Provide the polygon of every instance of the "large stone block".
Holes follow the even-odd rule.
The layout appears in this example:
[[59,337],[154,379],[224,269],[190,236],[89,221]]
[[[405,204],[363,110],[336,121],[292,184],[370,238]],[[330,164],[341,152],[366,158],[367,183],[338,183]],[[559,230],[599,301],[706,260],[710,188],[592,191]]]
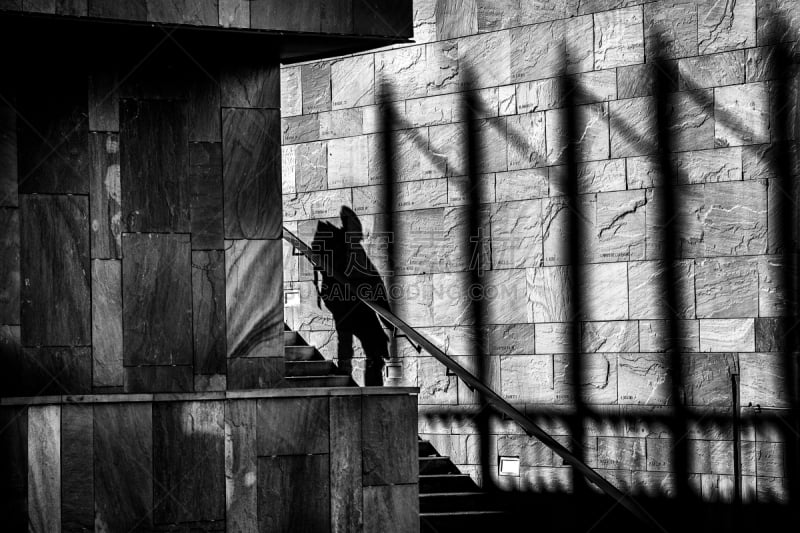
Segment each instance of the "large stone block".
[[698,260],[696,264],[695,275],[697,311],[697,318],[737,318],[758,316],[758,295],[759,287],[757,258],[718,258]]
[[570,274],[570,268],[565,266],[548,267],[528,268],[526,272],[528,310],[527,321],[537,323],[544,322],[565,322],[571,319],[570,315],[573,289]]
[[390,51],[379,52],[375,54],[374,67],[376,80],[381,80],[391,85],[394,98],[402,100],[425,96],[427,95],[427,87],[425,57],[425,45],[410,46]]
[[[608,109],[607,104],[591,104],[579,106],[575,109],[575,120],[574,131],[580,132],[580,137],[577,141],[576,158],[580,161],[609,158],[609,138]],[[559,109],[546,112],[546,125],[547,159],[549,164],[558,164],[565,161],[568,143],[566,122],[567,114],[566,110]]]
[[700,352],[751,352],[755,351],[754,322],[753,318],[743,318],[741,319],[712,319],[700,320]]
[[[512,52],[512,34],[508,31],[501,31],[492,33],[465,37],[458,42],[458,56],[460,69],[469,68],[473,76],[472,82],[475,88],[482,88],[503,85],[520,80],[513,77],[512,68],[515,56]],[[467,81],[462,76],[461,83]]]
[[123,346],[122,275],[121,260],[92,260],[92,290],[93,366],[93,386],[98,387],[121,387],[123,383]]
[[494,205],[490,216],[492,252],[492,268],[514,268],[535,267],[542,264],[541,207],[541,200],[524,200],[526,201],[499,203]]
[[557,353],[570,353],[574,351],[573,342],[573,324],[569,323],[537,323],[535,326],[535,352],[538,354]]
[[714,91],[715,145],[720,146],[734,146],[746,144],[756,144],[768,142],[770,138],[769,97],[767,84],[762,82],[726,87],[717,87]]
[[616,320],[628,318],[628,282],[626,272],[626,263],[586,264],[581,277],[581,284],[579,288],[583,301],[578,304],[579,314],[584,320]]
[[678,62],[679,74],[679,86],[681,90],[706,88],[730,85],[741,84],[745,82],[745,51],[740,50],[716,54],[706,55],[682,59]]
[[[293,149],[294,159],[294,167],[293,182],[295,186],[295,191],[299,192],[319,191],[328,188],[328,142],[311,142],[287,147]],[[283,191],[285,193],[294,191]],[[338,186],[342,186],[341,182]]]
[[657,116],[655,100],[651,97],[644,97],[610,102],[611,128],[611,157],[619,157],[645,155],[655,152],[657,136],[656,121]]
[[0,278],[6,280],[0,291],[0,323],[9,324],[20,324],[20,304],[21,284],[20,261],[20,227],[19,210],[10,208],[0,208],[0,259]]
[[500,394],[512,403],[552,403],[554,398],[553,355],[513,355],[513,356],[500,356],[501,377],[502,381]]
[[620,404],[668,405],[671,400],[671,393],[670,374],[667,355],[638,353],[640,354],[619,354],[618,359],[619,399]]
[[280,198],[281,182],[279,144],[279,111],[272,109],[224,109],[222,117],[224,206],[224,217],[225,237],[230,239],[245,238],[275,238],[280,236],[281,221]]
[[643,13],[641,6],[603,12],[595,15],[594,48],[595,55],[594,64],[597,69],[614,67],[644,62],[644,51]]
[[[663,352],[668,350],[671,345],[671,336],[669,324],[667,320],[639,320],[639,340],[641,352]],[[683,352],[699,352],[699,322],[696,320],[679,320],[677,325],[678,337],[676,341],[675,340],[677,349]]]
[[326,139],[361,135],[364,131],[364,114],[362,108],[345,108],[319,113],[320,133],[320,139]]
[[644,27],[646,56],[651,59],[659,54],[665,57],[682,57],[695,55],[697,51],[698,36],[697,31],[698,12],[696,3],[692,1],[671,0],[663,2],[648,3],[644,5]]
[[[21,309],[22,342],[26,345],[83,346],[91,344],[91,314],[89,220],[88,198],[84,196],[48,195],[21,195],[20,200],[19,272],[23,280],[20,297]],[[10,262],[11,282],[10,289],[14,290],[13,244],[11,244]]]
[[301,65],[302,109],[304,114],[310,114],[331,109],[331,64],[328,62],[318,62]]
[[447,204],[447,179],[442,179],[427,180],[397,183],[396,188],[396,193],[391,206],[386,206],[384,195],[385,190],[383,186],[374,186],[356,187],[352,189],[353,199],[353,210],[357,215],[384,213],[388,211],[409,211],[442,207]]
[[[301,67],[297,66],[284,67],[280,71],[281,112],[283,117],[293,116],[302,114]],[[249,3],[244,4],[249,6]]]
[[356,56],[348,57],[332,63],[331,68],[331,86],[332,108],[336,109],[374,104],[374,94],[375,88],[374,57],[373,53]]
[[62,441],[61,424],[61,407],[57,405],[33,406],[28,409],[28,425],[27,429],[28,443],[28,492],[27,496],[29,531],[61,531],[62,500],[61,495],[62,476],[61,445]]
[[283,339],[282,248],[281,241],[273,240],[252,241],[246,240],[226,241],[225,260],[225,288],[227,352],[228,358],[245,357],[277,357],[283,355]]
[[586,322],[582,324],[581,335],[581,353],[639,352],[639,334],[637,321],[598,321],[596,322]]
[[147,234],[123,234],[122,286],[123,316],[123,352],[125,365],[187,365],[192,363],[192,307],[191,252],[189,235]]
[[787,305],[788,297],[785,285],[785,268],[783,258],[778,256],[760,256],[758,260],[758,317],[777,317],[784,316],[787,312]]
[[742,148],[732,147],[679,153],[673,155],[673,163],[679,184],[709,183],[723,181],[737,181],[742,179]]
[[698,42],[700,55],[735,49],[747,48],[755,45],[756,31],[756,0],[741,0],[737,2],[727,2],[719,0],[705,0],[698,5],[698,12],[703,14],[698,19]]
[[670,102],[667,120],[669,127],[668,133],[670,137],[671,149],[675,151],[681,151],[711,148],[715,146],[714,136],[715,128],[714,113],[715,105],[711,90],[699,90],[695,91],[676,93],[670,96]]
[[591,257],[598,262],[645,259],[646,211],[646,197],[644,191],[633,190],[597,194],[596,211],[592,233],[588,237],[586,245],[590,247],[592,253],[586,253],[587,257]]
[[448,405],[454,405],[458,403],[458,393],[457,378],[447,372],[447,368],[436,359],[432,357],[420,357],[417,359],[418,373],[417,383],[420,389],[419,400],[419,404]]
[[[554,403],[570,405],[575,403],[576,394],[580,396],[582,401],[589,404],[617,404],[617,354],[596,354],[588,355],[584,354],[574,355],[556,354],[554,358]],[[573,375],[575,364],[580,364],[580,383],[576,385]],[[581,358],[577,362],[575,358]]]
[[[506,202],[518,200],[525,200],[546,197],[548,192],[548,172],[546,168],[529,169],[495,173],[495,192],[497,202]],[[490,202],[496,201],[491,199]],[[450,188],[448,192],[450,195]]]
[[513,170],[544,166],[546,162],[545,121],[545,114],[540,112],[511,116],[506,120],[508,151],[508,170]]

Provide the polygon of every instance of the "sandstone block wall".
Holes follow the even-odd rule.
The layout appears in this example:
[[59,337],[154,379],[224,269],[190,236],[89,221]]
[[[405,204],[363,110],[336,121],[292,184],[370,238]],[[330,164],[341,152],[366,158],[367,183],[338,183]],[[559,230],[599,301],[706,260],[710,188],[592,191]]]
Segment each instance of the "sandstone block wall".
[[[683,401],[696,416],[689,428],[690,483],[705,500],[733,497],[733,428],[728,422],[710,422],[709,414],[732,416],[732,374],[739,373],[742,415],[758,421],[741,434],[743,484],[746,499],[779,500],[785,496],[784,443],[774,416],[787,402],[778,320],[783,314],[781,228],[773,207],[778,194],[774,160],[786,138],[775,126],[782,113],[795,118],[795,102],[784,105],[776,99],[777,77],[788,72],[774,61],[776,44],[796,41],[800,8],[793,0],[687,1],[610,0],[521,2],[517,0],[415,0],[413,45],[281,68],[284,222],[308,242],[319,219],[335,220],[343,204],[360,215],[371,256],[378,266],[385,264],[379,235],[372,233],[386,209],[381,196],[380,106],[392,105],[399,116],[395,165],[400,179],[395,205],[400,233],[399,282],[405,290],[396,312],[469,366],[475,361],[468,347],[466,269],[473,258],[486,267],[490,386],[533,413],[568,412],[577,389],[600,419],[587,425],[587,459],[623,488],[650,495],[669,493],[674,482],[669,431],[653,418],[671,413],[670,379],[681,379]],[[656,36],[660,36],[676,87],[671,87],[670,118],[673,150],[669,180],[675,185],[679,230],[678,293],[683,374],[671,377],[666,358],[667,314],[657,280],[664,267],[653,184],[658,172],[652,69]],[[417,354],[401,339],[403,383],[420,387],[420,432],[467,471],[477,471],[476,436],[472,423],[448,418],[447,413],[469,410],[477,398],[428,354]],[[557,89],[563,72],[577,84],[578,184],[583,231],[580,336],[585,379],[575,388],[568,372],[570,270],[565,257],[567,211],[559,184],[564,171],[564,99]],[[469,68],[482,106],[480,122],[486,245],[476,259],[460,252],[466,218],[464,128],[459,105]],[[568,490],[569,473],[551,453],[506,423],[493,427],[493,453],[521,456],[522,474],[503,483],[540,490]],[[309,267],[284,247],[285,288],[300,292],[300,303],[286,309],[287,322],[333,359],[337,342],[330,314],[318,307]],[[392,83],[394,100],[382,103],[378,84],[385,79]],[[541,420],[555,435],[568,434],[559,417]]]

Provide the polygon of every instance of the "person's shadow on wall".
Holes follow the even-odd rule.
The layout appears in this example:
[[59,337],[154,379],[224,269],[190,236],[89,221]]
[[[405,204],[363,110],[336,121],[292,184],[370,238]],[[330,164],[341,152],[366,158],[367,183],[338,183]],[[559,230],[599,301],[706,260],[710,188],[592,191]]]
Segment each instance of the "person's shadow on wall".
[[383,384],[383,362],[389,358],[388,338],[376,313],[362,302],[359,298],[389,309],[389,300],[385,285],[380,274],[368,256],[362,245],[363,229],[357,215],[348,206],[342,206],[340,213],[342,228],[328,222],[319,222],[311,245],[314,252],[320,260],[321,265],[315,269],[315,280],[319,296],[333,316],[338,339],[338,366],[345,372],[352,373],[353,337],[358,338],[366,355],[365,386],[379,386]]

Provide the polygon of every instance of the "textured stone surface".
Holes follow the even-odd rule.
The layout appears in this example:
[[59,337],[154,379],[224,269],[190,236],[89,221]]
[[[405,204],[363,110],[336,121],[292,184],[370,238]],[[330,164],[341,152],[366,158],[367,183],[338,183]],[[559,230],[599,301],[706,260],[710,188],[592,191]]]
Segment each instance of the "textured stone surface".
[[580,314],[585,320],[611,320],[628,318],[628,283],[625,263],[606,263],[604,264],[589,264],[583,270],[580,291],[584,298],[583,304],[579,304]]
[[695,314],[695,264],[691,261],[680,261],[673,264],[673,271],[678,284],[674,287],[671,281],[666,278],[667,274],[666,265],[660,261],[646,261],[644,262],[629,262],[628,267],[628,274],[630,310],[631,318],[646,319],[665,318],[669,316],[665,291],[670,289],[675,291],[674,297],[678,307],[675,311],[678,317],[685,318],[693,318]]
[[672,149],[676,151],[695,150],[715,147],[714,99],[711,90],[699,90],[690,92],[677,93],[670,96],[670,105],[667,118]]
[[286,191],[284,188],[284,193],[297,191],[298,192],[304,192],[320,190],[324,190],[328,184],[327,178],[328,170],[328,142],[311,142],[289,147],[294,149],[294,179],[295,187],[294,191]]
[[416,517],[419,513],[419,493],[417,484],[397,484],[399,485],[376,486],[369,486],[364,488],[364,533],[399,533],[407,531],[417,531],[419,525]]
[[391,84],[395,98],[406,99],[423,96],[427,94],[425,79],[425,46],[409,46],[393,52],[380,52],[375,55],[375,80],[384,80]]
[[[151,404],[126,403],[98,405],[94,407],[94,446],[95,470],[94,483],[95,505],[95,528],[110,530],[129,530],[138,527],[147,528],[152,522],[153,489],[152,484],[152,450],[153,436]],[[126,457],[127,461],[119,461],[119,457]],[[119,490],[124,486],[128,490]]]
[[725,85],[741,84],[745,82],[745,51],[732,51],[718,54],[699,56],[683,59],[678,62],[679,70],[679,86],[681,90],[713,87]]
[[[394,484],[415,483],[418,477],[418,450],[415,437],[417,422],[416,410],[417,402],[415,396],[374,396],[362,402],[362,435],[363,473],[362,480],[364,486]],[[394,457],[393,461],[386,461],[386,457]]]
[[743,405],[760,405],[764,407],[786,407],[790,399],[789,394],[789,385],[786,375],[786,367],[783,357],[776,353],[754,353],[752,354],[740,354],[739,358],[740,370],[740,400]]
[[736,181],[742,179],[742,149],[738,147],[678,153],[673,156],[673,162],[679,184],[716,182],[723,181]]
[[[22,343],[26,345],[85,346],[91,343],[91,311],[89,228],[88,198],[84,196],[46,195],[22,195],[20,199],[20,274],[23,280],[20,297],[21,309]],[[12,286],[14,277],[11,267]]]
[[643,15],[641,6],[624,9],[604,12],[595,15],[594,50],[595,54],[594,63],[596,69],[608,68],[644,62],[644,48]]
[[[639,320],[639,344],[641,352],[660,352],[667,351],[671,345],[670,338],[671,340],[670,326],[667,320]],[[696,320],[679,320],[677,325],[678,337],[676,343],[677,348],[683,352],[699,352],[699,322]]]
[[192,243],[192,249],[221,249],[223,241],[223,197],[222,162],[222,143],[191,143],[189,147],[189,167]]
[[705,54],[727,50],[745,48],[755,45],[756,29],[756,0],[742,0],[735,2],[729,2],[721,0],[705,0],[698,5],[698,10],[703,13],[698,18],[698,37],[699,53]]
[[418,386],[420,387],[419,404],[454,405],[458,403],[457,377],[448,375],[446,367],[433,357],[419,357],[417,361],[418,369]]
[[518,268],[539,266],[542,262],[541,233],[541,203],[538,199],[525,201],[513,202],[495,204],[490,216],[492,251],[492,268]]
[[169,523],[189,521],[221,520],[225,518],[224,476],[224,403],[220,401],[204,401],[200,402],[166,402],[153,404],[153,474],[154,518],[156,522]]
[[639,331],[635,321],[612,321],[610,322],[587,322],[582,324],[581,353],[610,352],[639,352]]
[[349,57],[335,62],[331,65],[331,88],[332,108],[336,109],[348,107],[353,107],[374,104],[374,56],[370,54],[365,55]]
[[626,159],[626,176],[627,184],[629,189],[654,187],[652,186],[661,182],[661,177],[660,168],[657,157],[653,156],[645,156],[643,157],[632,157]]
[[[577,140],[576,157],[578,161],[582,161],[607,158],[609,154],[609,139],[608,108],[606,104],[592,104],[577,107],[575,114],[575,131],[580,136]],[[554,110],[546,112],[547,159],[549,164],[557,164],[565,161],[567,148],[566,127],[565,123],[567,114],[564,110]]]
[[255,529],[257,525],[257,504],[258,500],[256,480],[258,473],[256,450],[257,430],[255,400],[239,400],[225,403],[225,426],[224,431],[226,506],[226,519],[231,528],[243,530]]
[[506,31],[493,33],[479,36],[475,35],[463,38],[458,43],[459,68],[468,68],[472,70],[474,87],[480,88],[507,84],[512,81],[520,81],[512,71],[515,56],[512,51],[513,34]]
[[[542,166],[546,163],[545,123],[545,113],[529,113],[510,117],[506,121],[508,145],[508,170],[514,170]],[[493,170],[503,170],[497,168]]]
[[649,59],[660,53],[664,57],[683,57],[697,54],[698,35],[697,30],[698,11],[696,2],[690,1],[670,0],[665,2],[645,3],[644,8],[644,29],[646,54]]
[[617,402],[617,354],[594,354],[590,356],[579,355],[581,375],[579,384],[575,384],[573,377],[573,367],[576,363],[574,355],[554,355],[554,403],[559,404],[573,404],[577,393],[583,401],[590,404],[613,404]]
[[20,324],[20,298],[21,284],[20,261],[20,230],[19,209],[0,208],[0,228],[4,228],[0,234],[0,277],[6,280],[0,291],[0,323],[9,324]]
[[282,68],[280,74],[281,112],[283,117],[299,115],[302,113],[301,68],[297,66]]
[[353,206],[351,189],[336,189],[336,190],[302,193],[290,196],[284,196],[283,211],[285,221],[290,221],[337,217],[343,205]]
[[[330,531],[330,501],[329,454],[299,455],[264,457],[258,457],[258,530],[266,530],[272,527],[286,531],[308,531],[318,528],[323,531]],[[300,476],[308,481],[308,488],[304,490],[296,490],[296,481]]]
[[536,323],[545,322],[564,322],[570,319],[571,284],[568,267],[540,267],[538,268],[529,268],[526,275],[528,296],[528,321]]
[[305,64],[301,68],[302,106],[304,114],[312,113],[329,110],[331,109],[331,65],[327,62]]
[[321,139],[327,139],[359,135],[363,133],[364,129],[364,118],[362,108],[346,108],[319,113],[319,133]]
[[192,256],[192,289],[194,368],[195,374],[204,374],[209,375],[225,373],[226,340],[225,301],[225,257],[223,251],[193,251]]
[[61,514],[62,510],[60,489],[61,485],[61,409],[59,405],[50,406],[32,407],[28,408],[28,426],[27,430],[28,442],[28,493],[27,497],[29,524],[29,528],[34,531],[59,531],[61,527]]
[[140,100],[126,99],[121,101],[120,120],[120,175],[122,191],[122,215],[126,231],[139,232],[185,232],[190,230],[190,196],[188,174],[187,106],[176,101],[162,100]]
[[502,381],[500,394],[505,398],[513,403],[551,403],[554,397],[553,366],[553,355],[515,355],[513,356],[501,356],[500,362]]
[[[548,191],[548,173],[546,168],[539,168],[497,173],[495,176],[495,185],[494,190],[497,202],[502,202],[540,198],[546,196]],[[450,187],[447,193],[450,194]]]
[[[327,142],[327,181],[328,187],[333,188],[348,186],[366,185],[368,181],[368,164],[369,160],[368,151],[368,138],[363,136],[334,139]],[[324,159],[320,164],[324,164]]]
[[192,356],[191,249],[188,235],[172,234],[124,234],[123,239],[122,283],[123,313],[124,364],[130,366],[146,364],[159,365],[192,364]]
[[619,403],[626,404],[667,405],[670,401],[670,374],[668,366],[668,360],[666,355],[647,354],[622,354],[618,355]]
[[716,146],[734,146],[746,144],[757,144],[767,142],[770,136],[770,124],[768,106],[768,88],[763,82],[727,87],[715,88],[714,94],[715,142]]
[[98,387],[123,386],[123,340],[122,317],[122,268],[120,260],[92,260],[92,298],[93,358],[93,386]]
[[785,294],[784,277],[785,275],[783,258],[776,256],[763,256],[758,258],[758,316],[763,317],[776,317],[783,316],[786,312],[787,308],[786,304],[787,298]]
[[119,147],[119,134],[89,133],[90,174],[91,250],[92,258],[112,259],[120,257],[122,222]]
[[698,318],[731,318],[757,316],[758,312],[758,262],[756,258],[720,258],[699,260],[696,263],[696,290],[697,312]]
[[278,133],[279,115],[278,110],[266,109],[224,109],[222,118],[224,207],[224,217],[225,237],[230,239],[241,238],[277,238],[280,234],[281,221],[280,200],[280,155],[278,151],[280,140]]
[[623,260],[628,261],[645,258],[645,233],[646,199],[644,191],[621,191],[609,193],[599,193],[596,198],[596,210],[594,223],[587,246],[591,247],[591,252],[586,255],[602,262]]
[[282,252],[281,242],[268,240],[259,241],[238,240],[226,241],[225,258],[225,289],[227,352],[229,358],[242,357],[276,357],[283,354],[282,272],[281,267]]
[[754,329],[754,320],[750,319],[712,319],[700,320],[700,352],[725,352],[730,351],[753,352],[755,348]]
[[611,101],[609,110],[611,117],[611,157],[618,157],[644,155],[655,152],[655,141],[657,137],[656,124],[656,104],[654,99],[650,97],[645,97],[625,100]]

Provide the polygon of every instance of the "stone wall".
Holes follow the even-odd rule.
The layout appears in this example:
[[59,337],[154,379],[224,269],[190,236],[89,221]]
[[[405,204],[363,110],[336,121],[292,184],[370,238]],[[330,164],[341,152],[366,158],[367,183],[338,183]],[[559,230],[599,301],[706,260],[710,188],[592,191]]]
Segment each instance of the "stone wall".
[[[380,106],[392,105],[400,117],[396,148],[398,225],[401,229],[398,281],[405,289],[398,314],[468,366],[475,361],[467,343],[465,273],[469,263],[460,250],[465,224],[465,154],[460,103],[469,68],[479,100],[485,234],[491,238],[480,254],[489,291],[488,346],[491,387],[534,414],[568,412],[577,388],[600,420],[587,425],[586,458],[624,489],[652,495],[673,491],[670,432],[653,418],[671,413],[670,376],[666,354],[667,315],[657,281],[665,268],[652,187],[658,174],[652,64],[656,35],[661,37],[671,76],[670,130],[674,152],[668,179],[674,184],[680,228],[677,266],[683,401],[700,421],[689,423],[690,484],[705,499],[731,499],[733,488],[732,374],[739,373],[742,414],[759,422],[741,434],[744,495],[749,501],[784,498],[784,446],[773,415],[788,403],[777,318],[783,315],[781,233],[774,207],[778,192],[774,162],[784,136],[775,126],[778,115],[796,111],[777,102],[775,44],[796,39],[800,9],[794,0],[688,1],[610,0],[521,2],[517,0],[414,0],[415,44],[281,69],[284,224],[309,243],[318,219],[335,220],[343,204],[357,212],[367,234],[366,246],[376,264],[385,266],[380,236],[373,232],[386,210],[381,197]],[[469,418],[455,421],[446,414],[471,408],[476,397],[431,356],[416,353],[401,339],[403,383],[420,387],[420,432],[467,471],[476,471],[476,434]],[[570,270],[565,264],[567,214],[560,184],[564,171],[564,112],[558,77],[566,72],[577,86],[579,205],[585,241],[578,244],[587,265],[582,270],[580,333],[585,380],[573,387],[568,371]],[[310,269],[284,246],[285,288],[300,292],[300,303],[286,308],[287,322],[333,359],[337,344],[330,315],[318,306]],[[570,474],[550,453],[507,424],[495,424],[491,452],[521,456],[522,474],[503,483],[540,490],[563,490]],[[391,103],[380,100],[379,80],[389,80],[395,93]],[[558,417],[541,421],[556,435],[568,435]],[[723,423],[710,422],[709,414],[723,414]],[[793,30],[779,30],[778,14]]]
[[252,391],[236,393],[104,395],[67,398],[55,397],[3,399],[0,408],[0,438],[2,507],[5,531],[196,531],[213,532],[236,531],[386,531],[386,524],[394,524],[394,531],[409,533],[419,531],[417,441],[414,434],[416,398],[408,389],[366,391],[355,388],[330,394],[324,390],[315,395],[290,390]]

